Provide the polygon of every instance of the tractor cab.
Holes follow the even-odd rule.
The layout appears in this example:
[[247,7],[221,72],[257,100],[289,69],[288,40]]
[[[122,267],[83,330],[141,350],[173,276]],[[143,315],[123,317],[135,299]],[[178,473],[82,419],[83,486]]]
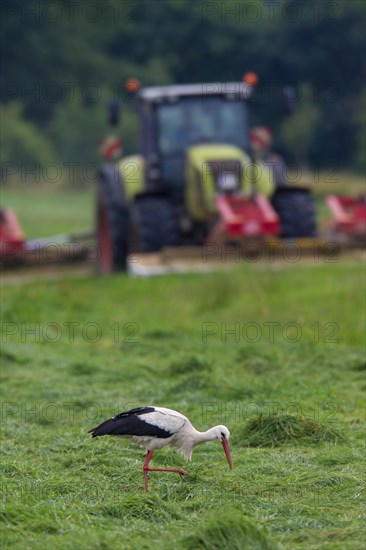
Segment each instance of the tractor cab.
[[222,85],[202,84],[148,88],[141,91],[139,95],[142,109],[142,151],[146,164],[145,180],[147,189],[152,190],[160,187],[173,196],[183,197],[184,193],[187,153],[195,146],[205,145],[207,149],[212,145],[231,145],[249,154],[250,149],[249,136],[249,118],[246,100],[250,95],[250,87],[243,83],[233,83]]
[[175,204],[184,207],[190,217],[204,221],[217,210],[214,201],[216,193],[252,192],[254,188],[268,197],[273,191],[273,184],[268,167],[263,164],[256,169],[251,155],[249,113],[248,101],[252,93],[252,86],[243,82],[235,82],[223,84],[200,84],[158,87],[141,89],[137,95],[141,118],[141,154],[123,158],[119,163],[119,168],[129,200],[144,193],[164,193]]

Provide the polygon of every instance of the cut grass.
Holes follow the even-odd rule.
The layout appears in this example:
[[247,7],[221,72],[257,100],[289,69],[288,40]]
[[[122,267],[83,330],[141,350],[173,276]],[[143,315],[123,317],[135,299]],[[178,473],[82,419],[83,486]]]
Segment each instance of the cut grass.
[[276,545],[267,536],[262,529],[257,526],[254,522],[247,519],[237,509],[234,508],[221,510],[220,514],[215,513],[211,513],[197,529],[197,533],[188,537],[183,540],[184,546],[187,550],[219,550],[223,549],[240,550],[247,548],[251,550],[276,550]]
[[331,442],[336,443],[340,440],[345,439],[339,431],[331,426],[323,425],[313,420],[309,420],[305,418],[287,414],[273,414],[273,416],[268,416],[261,414],[250,419],[242,432],[241,437],[243,444],[253,447],[276,447],[285,444],[302,444],[306,445],[324,442]]
[[[38,549],[147,549],[214,548],[217,540],[222,548],[257,548],[359,550],[365,543],[362,515],[363,485],[364,326],[362,313],[357,316],[354,303],[361,306],[363,273],[358,264],[293,266],[278,272],[259,270],[246,264],[226,273],[165,277],[146,280],[115,276],[102,279],[69,280],[7,288],[3,300],[3,358],[2,362],[3,416],[2,464],[4,484],[3,547]],[[198,430],[225,423],[232,433],[233,472],[229,472],[220,445],[214,443],[196,448],[191,465],[167,449],[154,455],[155,466],[186,467],[190,474],[183,479],[173,474],[151,473],[149,494],[145,496],[141,469],[144,452],[132,444],[114,439],[89,440],[87,430],[121,410],[150,403],[175,408],[188,415]],[[255,321],[262,328],[262,336],[255,344],[221,331]],[[303,333],[295,344],[287,341],[281,328],[288,322],[298,323]],[[100,326],[100,336],[94,343],[85,337],[85,326],[91,323]],[[337,342],[327,343],[326,322],[337,324]],[[203,339],[202,328],[207,321],[218,327],[214,335]],[[55,327],[43,335],[47,323],[57,323],[63,331],[54,343]],[[133,343],[123,327],[134,322],[138,329]],[[279,323],[271,339],[264,323]],[[214,301],[210,294],[223,290],[225,299]],[[63,323],[76,323],[72,339]],[[7,334],[8,327],[18,329],[13,335]],[[314,332],[313,323],[319,323],[319,334]]]

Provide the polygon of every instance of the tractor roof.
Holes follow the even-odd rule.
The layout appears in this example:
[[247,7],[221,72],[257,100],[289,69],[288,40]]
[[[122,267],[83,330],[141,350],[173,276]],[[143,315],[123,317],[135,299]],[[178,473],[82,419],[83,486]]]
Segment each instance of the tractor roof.
[[175,99],[184,96],[212,96],[239,97],[242,99],[249,99],[253,87],[243,82],[219,83],[205,83],[197,84],[177,85],[143,88],[139,93],[140,99],[147,101],[155,101],[167,99]]

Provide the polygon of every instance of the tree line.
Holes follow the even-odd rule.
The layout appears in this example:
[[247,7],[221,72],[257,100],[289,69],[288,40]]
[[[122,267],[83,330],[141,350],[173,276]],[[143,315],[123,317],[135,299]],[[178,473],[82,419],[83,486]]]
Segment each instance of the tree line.
[[[254,108],[256,123],[271,126],[275,137],[274,147],[289,161],[298,161],[313,166],[329,165],[360,170],[365,168],[365,112],[364,55],[365,11],[364,2],[355,0],[318,1],[308,0],[124,0],[93,0],[4,1],[1,7],[3,24],[2,37],[2,164],[71,162],[79,164],[98,162],[98,139],[107,132],[106,102],[113,97],[122,100],[123,116],[120,130],[127,152],[138,150],[137,113],[123,93],[123,82],[130,77],[137,77],[144,86],[177,83],[239,81],[246,71],[255,71],[259,76],[258,101]],[[291,85],[296,95],[296,108],[291,116],[284,116],[270,93]],[[266,95],[267,101],[260,101]]]

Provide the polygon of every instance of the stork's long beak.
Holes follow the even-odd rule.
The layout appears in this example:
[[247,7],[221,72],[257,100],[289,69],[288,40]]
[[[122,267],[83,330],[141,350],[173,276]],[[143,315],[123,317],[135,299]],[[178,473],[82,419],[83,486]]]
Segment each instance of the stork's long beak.
[[222,439],[221,441],[227,460],[228,460],[229,468],[232,469],[232,463],[230,451],[229,444],[227,440],[226,439]]

